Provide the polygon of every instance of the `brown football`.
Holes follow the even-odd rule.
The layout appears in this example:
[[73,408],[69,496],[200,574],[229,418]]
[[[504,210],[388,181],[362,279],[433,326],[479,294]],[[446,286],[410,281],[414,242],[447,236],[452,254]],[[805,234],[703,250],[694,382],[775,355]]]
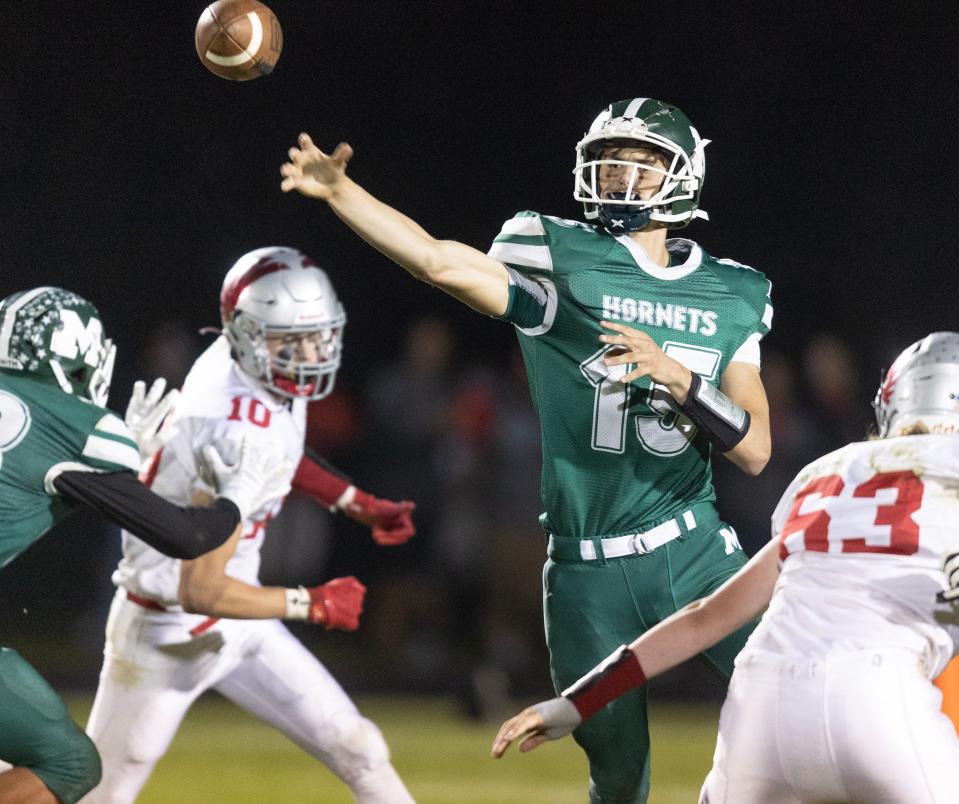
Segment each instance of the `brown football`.
[[243,81],[255,79],[272,71],[282,51],[282,29],[277,19],[269,8],[256,0],[216,0],[205,9],[198,21],[195,33],[195,44],[198,55],[205,67],[218,76],[231,80]]

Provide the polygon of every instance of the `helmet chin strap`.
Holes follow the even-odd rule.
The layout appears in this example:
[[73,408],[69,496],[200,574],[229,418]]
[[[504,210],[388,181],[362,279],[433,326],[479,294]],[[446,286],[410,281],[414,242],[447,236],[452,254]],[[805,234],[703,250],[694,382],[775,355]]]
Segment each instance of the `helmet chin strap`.
[[[641,230],[650,223],[652,208],[642,208],[625,204],[597,204],[597,217],[606,230],[613,234],[621,234]],[[613,192],[608,194],[608,198],[614,200],[625,200],[626,192]]]

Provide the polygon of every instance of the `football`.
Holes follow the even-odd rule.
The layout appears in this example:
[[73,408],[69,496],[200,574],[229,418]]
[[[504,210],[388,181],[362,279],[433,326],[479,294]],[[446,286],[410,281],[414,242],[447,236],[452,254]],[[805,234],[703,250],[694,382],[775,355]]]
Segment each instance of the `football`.
[[251,80],[272,72],[282,50],[282,29],[276,17],[268,7],[256,0],[216,0],[204,10],[198,21],[195,32],[195,45],[198,56],[206,68],[222,78],[238,81]]

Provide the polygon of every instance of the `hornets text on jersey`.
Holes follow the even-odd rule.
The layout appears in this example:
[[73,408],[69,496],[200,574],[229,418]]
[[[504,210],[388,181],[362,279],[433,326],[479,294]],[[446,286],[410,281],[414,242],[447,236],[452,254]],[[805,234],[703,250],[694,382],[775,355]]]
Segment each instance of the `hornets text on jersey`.
[[689,239],[669,239],[670,268],[657,267],[630,236],[614,237],[596,226],[522,211],[504,225],[488,254],[504,263],[510,275],[510,302],[504,318],[516,326],[526,365],[532,399],[540,417],[543,452],[542,491],[546,530],[567,537],[589,537],[635,532],[642,524],[665,518],[690,505],[716,499],[711,483],[710,444],[679,411],[667,390],[645,379],[624,386],[619,380],[632,366],[606,366],[602,358],[610,347],[599,343],[601,319],[619,321],[646,331],[667,354],[718,387],[725,368],[734,360],[759,364],[759,342],[771,325],[770,283],[761,273],[731,260],[715,259]]

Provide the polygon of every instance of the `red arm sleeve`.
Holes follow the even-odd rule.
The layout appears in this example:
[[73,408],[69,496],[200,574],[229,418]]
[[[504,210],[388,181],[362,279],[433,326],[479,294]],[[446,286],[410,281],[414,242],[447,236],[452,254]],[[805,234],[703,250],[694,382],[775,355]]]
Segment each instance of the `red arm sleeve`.
[[320,466],[305,454],[299,464],[292,482],[292,487],[305,492],[311,495],[326,507],[332,509],[343,494],[352,485],[349,481]]

